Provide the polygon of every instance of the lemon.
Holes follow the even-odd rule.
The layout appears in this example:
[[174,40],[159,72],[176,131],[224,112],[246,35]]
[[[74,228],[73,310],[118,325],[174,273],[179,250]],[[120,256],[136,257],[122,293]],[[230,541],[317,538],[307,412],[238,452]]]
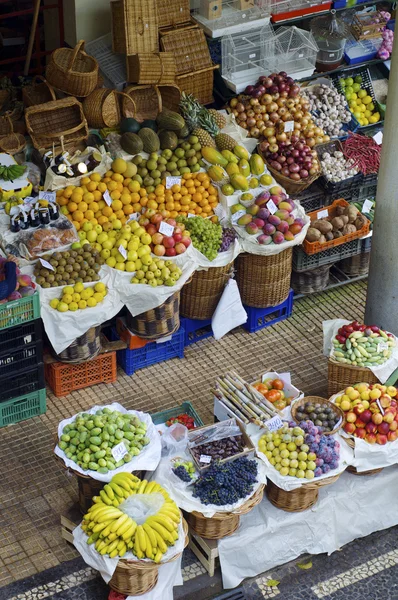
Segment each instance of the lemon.
[[358,97],[356,93],[354,91],[351,95],[351,99],[354,100],[356,100]]
[[359,89],[358,93],[358,97],[361,98],[361,99],[366,97],[367,95],[367,94],[366,90],[360,89]]
[[101,293],[105,292],[106,291],[106,287],[104,283],[100,282],[98,282],[94,287],[95,291]]
[[74,288],[74,292],[79,293],[79,294],[84,290],[84,286],[83,283],[79,282],[75,284]]
[[112,163],[112,170],[116,173],[123,174],[127,169],[127,164],[125,160],[121,158],[116,158]]
[[92,297],[94,294],[94,289],[92,287],[88,287],[87,289],[86,287],[87,294],[88,292],[89,297]]
[[104,297],[101,293],[95,292],[97,293],[94,293],[93,297],[96,301],[98,303],[102,302],[104,298]]
[[97,304],[97,302],[94,297],[90,297],[87,301],[87,306],[90,307],[95,307]]
[[85,309],[87,307],[87,303],[86,300],[80,300],[78,304],[79,309]]
[[71,286],[67,286],[63,288],[63,294],[66,295],[73,295],[74,291],[75,291],[73,287]]
[[59,300],[55,298],[50,301],[50,306],[54,309],[56,309],[59,303]]
[[76,302],[71,302],[69,305],[69,309],[70,311],[74,311],[78,310],[78,303]]
[[60,301],[57,306],[57,310],[60,312],[67,312],[69,309],[68,304],[67,304],[64,302]]
[[125,263],[123,262],[124,263],[117,262],[115,266],[115,268],[116,270],[125,271]]
[[75,292],[75,293],[72,294],[72,298],[73,302],[79,303],[77,302],[79,302],[81,298],[80,299],[80,294]]
[[65,303],[69,305],[73,300],[72,295],[70,294],[64,294],[61,300],[61,302]]
[[87,301],[91,294],[89,292],[89,288],[85,288],[80,295],[81,299],[82,300]]

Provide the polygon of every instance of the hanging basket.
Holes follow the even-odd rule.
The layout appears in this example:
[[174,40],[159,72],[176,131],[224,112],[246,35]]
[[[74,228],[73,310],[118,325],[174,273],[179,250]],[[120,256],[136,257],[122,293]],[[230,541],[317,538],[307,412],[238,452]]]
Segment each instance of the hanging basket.
[[0,138],[0,148],[2,151],[12,155],[18,154],[20,152],[26,147],[26,141],[25,137],[21,134],[13,132],[5,136]]
[[123,98],[122,107],[123,116],[128,117],[133,117],[138,121],[142,121],[148,119],[155,120],[158,114],[162,109],[162,101],[158,86],[127,86],[125,89],[125,93],[129,98]]
[[239,255],[235,261],[236,277],[241,297],[242,303],[250,307],[260,308],[264,308],[278,305],[285,301],[289,294],[292,265],[292,247],[275,255],[265,256],[246,253]]
[[64,350],[61,353],[57,354],[53,352],[54,356],[61,362],[78,364],[95,358],[101,352],[101,326],[97,326],[89,329],[81,336],[77,338]]
[[14,131],[14,125],[21,117],[23,113],[23,107],[22,103],[16,103],[15,107],[11,110],[7,111],[4,115],[0,116],[0,136],[7,135]]
[[31,85],[25,86],[22,90],[22,95],[25,108],[27,108],[34,105],[41,104],[51,101],[56,100],[57,98],[53,88],[46,80],[44,77],[38,75],[33,78]]
[[121,97],[126,97],[129,102],[131,101],[130,97],[123,93],[112,89],[104,88],[95,89],[95,90],[83,100],[83,110],[88,123],[89,127],[99,129],[107,127],[112,128],[120,124],[121,114],[119,99]]
[[74,49],[66,48],[58,48],[52,53],[46,69],[46,78],[49,83],[56,88],[70,95],[80,97],[86,97],[96,88],[98,79],[98,73],[99,69],[97,61],[91,56],[84,52],[84,41],[80,40]]
[[300,487],[290,491],[286,491],[280,488],[269,479],[267,479],[266,494],[269,501],[278,508],[287,512],[299,512],[307,510],[313,506],[318,501],[319,488],[334,483],[338,479],[340,474],[320,480],[317,482],[306,483]]
[[328,395],[331,396],[339,392],[349,386],[362,382],[371,384],[380,383],[378,379],[369,368],[339,363],[329,358],[328,363]]
[[230,277],[231,270],[233,266],[233,261],[230,264],[223,267],[214,267],[210,268],[206,271],[196,271],[190,280],[183,287],[181,291],[180,316],[192,319],[206,320],[211,319],[221,297],[227,282]]
[[180,303],[180,290],[168,298],[164,303],[157,307],[133,317],[130,312],[127,313],[126,322],[128,329],[134,334],[143,339],[155,340],[175,333],[180,327],[179,309]]

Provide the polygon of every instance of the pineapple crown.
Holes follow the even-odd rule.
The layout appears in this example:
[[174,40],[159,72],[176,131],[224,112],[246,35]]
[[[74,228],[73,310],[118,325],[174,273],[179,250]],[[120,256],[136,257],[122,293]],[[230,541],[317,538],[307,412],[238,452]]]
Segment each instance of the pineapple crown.
[[204,129],[211,135],[214,137],[219,133],[219,129],[214,117],[205,107],[200,112],[198,116],[198,121],[200,126]]
[[188,126],[191,130],[197,127],[203,128],[206,131],[213,136],[217,135],[219,131],[217,124],[213,115],[202,105],[199,102],[193,95],[182,92],[180,103],[180,108],[183,116]]

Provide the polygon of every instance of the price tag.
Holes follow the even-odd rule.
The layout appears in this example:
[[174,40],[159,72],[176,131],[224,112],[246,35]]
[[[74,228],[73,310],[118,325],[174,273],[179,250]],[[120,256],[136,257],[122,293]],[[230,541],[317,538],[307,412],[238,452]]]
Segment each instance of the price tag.
[[225,211],[223,207],[219,202],[214,209],[214,211],[215,215],[219,218],[219,220],[225,219],[226,215]]
[[376,399],[376,402],[379,408],[382,415],[384,415],[385,411],[384,411],[383,407],[382,407],[380,402],[379,399]]
[[32,197],[26,197],[23,199],[23,203],[26,204],[31,204],[32,202],[36,202],[37,199]]
[[131,221],[138,221],[138,220],[140,217],[141,216],[139,212],[135,212],[130,215],[127,221],[127,223]]
[[278,430],[283,427],[283,423],[281,419],[278,415],[277,415],[272,418],[264,423],[269,432],[273,432]]
[[369,213],[370,211],[373,207],[373,201],[368,199],[366,201],[365,199],[362,209],[362,213]]
[[207,464],[211,463],[212,459],[211,456],[207,455],[201,455],[199,461],[199,462]]
[[267,208],[271,214],[275,214],[275,213],[278,209],[273,200],[272,199],[268,201],[266,205]]
[[126,261],[127,258],[127,252],[125,248],[121,245],[120,245],[118,249],[119,253],[120,253]]
[[255,58],[256,57],[256,53],[251,54],[249,55],[249,59]]
[[317,213],[317,219],[321,219],[327,217],[328,217],[328,209],[325,209],[318,212]]
[[103,194],[103,198],[104,200],[108,206],[111,206],[112,202],[112,198],[111,198],[108,190],[106,190]]
[[389,349],[388,343],[386,341],[382,341],[378,343],[377,348],[377,352],[380,353],[384,351]]
[[32,341],[32,335],[30,334],[25,336],[24,337],[24,344],[30,344]]
[[55,202],[56,200],[56,192],[48,192],[40,191],[39,194],[39,199],[45,200],[49,202]]
[[293,132],[294,130],[294,121],[286,121],[284,125],[284,132]]
[[173,185],[181,185],[181,177],[175,176],[168,176],[170,177],[166,177],[166,189],[170,189]]
[[120,461],[127,454],[127,450],[125,445],[123,441],[111,449],[111,451],[112,455],[116,463]]
[[302,54],[301,52],[298,56],[299,58],[303,58],[304,56],[303,52]]
[[41,258],[39,259],[43,267],[47,268],[48,269],[53,271],[55,270],[53,266],[47,261]]
[[162,344],[160,343],[164,343],[171,340],[172,339],[172,335],[171,335],[164,337],[154,341],[156,341],[156,343]]
[[244,210],[239,210],[231,216],[231,222],[236,225],[239,219],[239,218],[246,214],[246,211]]
[[378,131],[373,137],[374,141],[379,145],[381,145],[383,140],[383,133],[382,131]]
[[172,236],[172,235],[174,231],[174,226],[171,225],[163,221],[160,224],[159,229],[159,233],[160,233],[166,236]]
[[187,216],[189,220],[189,218],[193,218],[197,215],[190,213],[189,212]]

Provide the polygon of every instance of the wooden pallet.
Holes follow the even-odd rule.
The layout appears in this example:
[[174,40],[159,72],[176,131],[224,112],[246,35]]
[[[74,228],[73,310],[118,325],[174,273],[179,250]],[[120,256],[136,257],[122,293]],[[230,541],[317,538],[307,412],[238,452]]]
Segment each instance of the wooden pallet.
[[61,516],[61,537],[68,542],[72,544],[73,544],[73,531],[77,525],[77,523],[75,523],[68,518],[62,515]]
[[208,573],[210,577],[213,577],[218,559],[219,554],[218,551],[218,541],[203,538],[196,534],[190,531],[189,534],[189,542],[188,546],[195,555],[197,557]]

